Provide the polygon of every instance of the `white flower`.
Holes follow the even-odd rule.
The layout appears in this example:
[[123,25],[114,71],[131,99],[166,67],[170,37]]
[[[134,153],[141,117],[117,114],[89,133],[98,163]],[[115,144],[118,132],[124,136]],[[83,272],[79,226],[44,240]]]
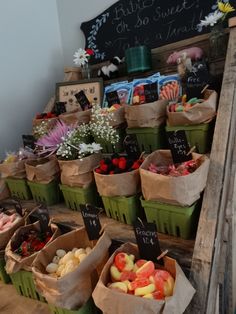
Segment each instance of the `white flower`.
[[76,65],[81,66],[86,65],[84,64],[88,62],[88,59],[89,55],[84,49],[80,48],[75,52],[76,53],[72,56],[74,56],[74,60],[73,60]]
[[82,144],[79,144],[79,152],[82,153],[86,153],[88,150],[88,145],[84,143],[80,143]]
[[100,144],[93,142],[91,145],[92,148],[94,152],[98,152],[102,150],[102,146]]
[[200,24],[197,25],[198,31],[201,31],[203,27],[212,26],[213,26],[222,18],[224,14],[218,10],[213,13],[211,13],[207,16],[206,16],[204,20],[201,20]]

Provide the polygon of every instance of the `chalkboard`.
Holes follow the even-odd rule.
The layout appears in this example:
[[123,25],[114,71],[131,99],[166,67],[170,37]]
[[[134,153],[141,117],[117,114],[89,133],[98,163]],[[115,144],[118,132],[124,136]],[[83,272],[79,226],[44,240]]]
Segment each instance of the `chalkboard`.
[[88,234],[89,240],[95,240],[99,239],[100,235],[101,226],[98,214],[99,210],[99,209],[91,205],[87,204],[86,205],[80,204],[81,213],[82,215],[86,230]]
[[108,105],[109,109],[112,105],[119,104],[120,104],[120,101],[119,96],[117,91],[113,91],[111,92],[107,92],[106,94],[106,98]]
[[[156,263],[157,263],[157,257],[161,255],[162,253],[159,243],[157,231],[156,224],[152,223],[145,223],[138,220],[138,221],[135,222],[134,227],[135,235],[137,242],[137,243],[139,250],[140,256],[142,259],[151,260]],[[159,259],[158,263],[162,263],[161,259],[160,261]]]
[[35,148],[35,144],[36,140],[33,135],[22,135],[23,145],[26,148],[27,147],[31,149],[34,149]]
[[[93,49],[95,53],[94,58],[94,63],[98,63],[104,60],[108,60],[115,56],[123,57],[127,48],[141,45],[145,45],[152,49],[158,47],[192,37],[200,34],[196,27],[204,17],[213,11],[212,6],[216,4],[216,0],[137,0],[120,0],[111,6],[92,20],[81,23],[81,30],[85,33],[86,43],[86,48]],[[203,28],[203,32],[209,32],[209,29]],[[235,0],[230,3],[234,4]]]
[[91,105],[88,99],[83,90],[80,91],[73,96],[75,96],[77,100],[80,105],[80,106],[83,111],[87,110],[91,108]]
[[57,115],[59,115],[66,112],[66,106],[67,102],[58,102],[60,101],[56,102],[54,107],[53,109],[53,113]]
[[144,91],[145,99],[145,103],[150,103],[158,100],[157,83],[150,83],[152,84],[148,84],[144,85]]
[[186,83],[186,89],[187,99],[190,99],[194,97],[201,98],[203,98],[202,91],[206,85],[210,85],[211,81],[210,75],[208,69],[206,62],[203,59],[202,61],[198,61],[194,63],[191,71],[187,72]]
[[44,232],[48,231],[50,229],[49,224],[49,222],[50,218],[48,209],[46,205],[44,204],[40,204],[38,208],[34,211],[33,212],[33,213],[29,215],[29,219],[33,224],[35,221],[39,221],[40,225],[41,231]]
[[190,149],[189,146],[186,135],[185,131],[181,130],[177,130],[179,131],[175,131],[167,132],[167,140],[171,151],[172,157],[174,163],[181,163],[192,159],[192,155],[191,153],[189,154]]
[[138,143],[136,134],[131,134],[126,136],[123,143],[123,148],[124,146],[125,151],[129,157],[135,159],[139,158],[140,154],[141,154]]

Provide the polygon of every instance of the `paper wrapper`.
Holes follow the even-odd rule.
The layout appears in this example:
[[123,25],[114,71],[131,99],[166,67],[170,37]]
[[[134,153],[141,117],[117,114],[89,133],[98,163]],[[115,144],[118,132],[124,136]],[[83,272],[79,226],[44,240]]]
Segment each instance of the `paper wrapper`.
[[134,195],[140,192],[140,178],[139,171],[138,169],[130,172],[122,173],[121,174],[105,175],[99,174],[94,171],[94,175],[97,188],[98,192],[101,196],[129,196]]
[[[110,238],[104,233],[94,247],[93,242],[89,241],[87,233],[84,227],[82,228],[75,230],[61,236],[39,253],[33,264],[33,274],[37,289],[46,299],[48,302],[60,307],[68,309],[77,309],[87,302],[87,301],[91,296],[93,289],[97,282],[98,278],[96,268],[102,263],[104,263],[104,258],[108,257],[108,252],[111,242]],[[55,255],[57,249],[63,249],[70,252],[74,248],[85,248],[88,246],[93,247],[92,251],[80,264],[75,270],[58,279],[52,277],[46,273],[45,268],[52,260]]]
[[[21,235],[22,235],[32,230],[40,231],[40,225],[39,221],[35,222],[35,223],[20,227],[14,234],[8,243],[5,250],[6,267],[5,268],[7,273],[10,274],[15,273],[20,270],[32,271],[32,264],[34,260],[39,253],[40,252],[36,252],[28,257],[22,257],[12,251],[13,246],[19,246],[21,243]],[[51,229],[53,233],[52,237],[49,242],[45,245],[45,249],[54,239],[56,239],[61,233],[57,226],[53,224],[51,224]]]
[[168,125],[172,126],[176,126],[195,125],[209,122],[210,121],[214,118],[216,114],[217,100],[217,94],[215,91],[207,90],[205,93],[204,97],[205,101],[201,103],[196,104],[191,108],[188,110],[184,112],[169,112],[168,108],[167,107]]
[[77,111],[62,113],[64,114],[59,115],[59,119],[63,121],[65,124],[70,125],[76,125],[87,124],[90,122],[91,116],[91,110],[80,111],[76,110]]
[[56,124],[58,120],[58,118],[56,117],[52,118],[46,119],[33,119],[32,122],[33,127],[38,126],[44,121],[48,123],[48,130],[49,130],[53,129]]
[[61,172],[61,183],[67,185],[71,187],[80,187],[85,188],[89,186],[94,180],[93,169],[98,166],[101,159],[102,159],[102,155],[99,153],[95,154],[93,154],[80,160],[62,161],[59,160],[59,165]]
[[152,103],[149,103],[141,105],[133,105],[125,106],[125,116],[128,126],[128,128],[151,127],[157,127],[161,125],[165,122],[166,118],[166,108],[168,104],[168,101],[164,100],[160,100]]
[[0,179],[0,201],[9,197],[10,195],[9,189],[8,188],[4,180],[2,179]]
[[22,179],[26,177],[26,173],[25,164],[26,160],[20,160],[20,161],[5,163],[1,163],[0,166],[0,173],[2,178],[6,178],[11,177],[13,178]]
[[167,257],[164,258],[164,268],[171,273],[175,280],[175,284],[173,294],[173,296],[165,298],[165,300],[157,300],[147,299],[123,293],[107,288],[106,286],[110,281],[110,268],[114,260],[114,256],[119,252],[123,252],[135,255],[136,258],[139,258],[137,245],[126,243],[119,248],[110,258],[104,268],[99,279],[99,281],[93,293],[93,298],[97,307],[98,307],[102,310],[103,314],[122,314],[127,313],[144,314],[179,314],[183,313],[193,297],[195,290],[187,279],[182,270],[176,261]]
[[207,156],[194,153],[192,154],[194,160],[201,158],[201,165],[192,173],[186,176],[174,177],[153,173],[147,170],[152,162],[157,166],[173,164],[171,153],[169,150],[158,150],[149,155],[144,161],[140,168],[141,183],[142,191],[145,200],[152,200],[170,204],[185,206],[190,206],[196,201],[200,198],[200,194],[204,189],[206,185],[207,178],[210,161]]
[[25,165],[27,178],[29,181],[38,183],[47,184],[54,180],[58,177],[59,171],[60,171],[57,159],[53,156],[52,156],[48,158],[43,158],[35,160],[27,161]]

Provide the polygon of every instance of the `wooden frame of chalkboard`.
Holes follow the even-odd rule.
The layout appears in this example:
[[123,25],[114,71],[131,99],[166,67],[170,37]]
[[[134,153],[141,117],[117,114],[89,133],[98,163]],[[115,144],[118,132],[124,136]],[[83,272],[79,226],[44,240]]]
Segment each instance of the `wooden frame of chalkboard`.
[[76,109],[80,108],[80,106],[75,96],[74,95],[82,90],[83,90],[85,94],[90,102],[90,103],[93,102],[94,98],[97,98],[97,103],[101,105],[103,98],[103,79],[101,78],[96,78],[94,79],[90,79],[75,81],[64,82],[60,82],[56,83],[56,101],[65,102],[67,102],[66,106],[66,110],[68,111],[72,111]]

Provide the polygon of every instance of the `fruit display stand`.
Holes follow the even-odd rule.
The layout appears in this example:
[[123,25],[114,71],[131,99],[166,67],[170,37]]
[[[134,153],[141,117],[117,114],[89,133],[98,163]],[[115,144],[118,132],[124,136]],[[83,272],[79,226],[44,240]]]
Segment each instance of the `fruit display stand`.
[[8,178],[5,180],[7,184],[10,191],[12,197],[16,197],[22,200],[28,200],[32,199],[32,195],[30,189],[28,185],[27,180],[23,179],[20,179]]
[[166,144],[165,143],[165,129],[163,125],[162,127],[150,128],[127,128],[126,131],[128,135],[135,134],[137,138],[138,145],[141,152],[145,151],[146,153],[150,153],[156,150],[161,148],[165,148]]

